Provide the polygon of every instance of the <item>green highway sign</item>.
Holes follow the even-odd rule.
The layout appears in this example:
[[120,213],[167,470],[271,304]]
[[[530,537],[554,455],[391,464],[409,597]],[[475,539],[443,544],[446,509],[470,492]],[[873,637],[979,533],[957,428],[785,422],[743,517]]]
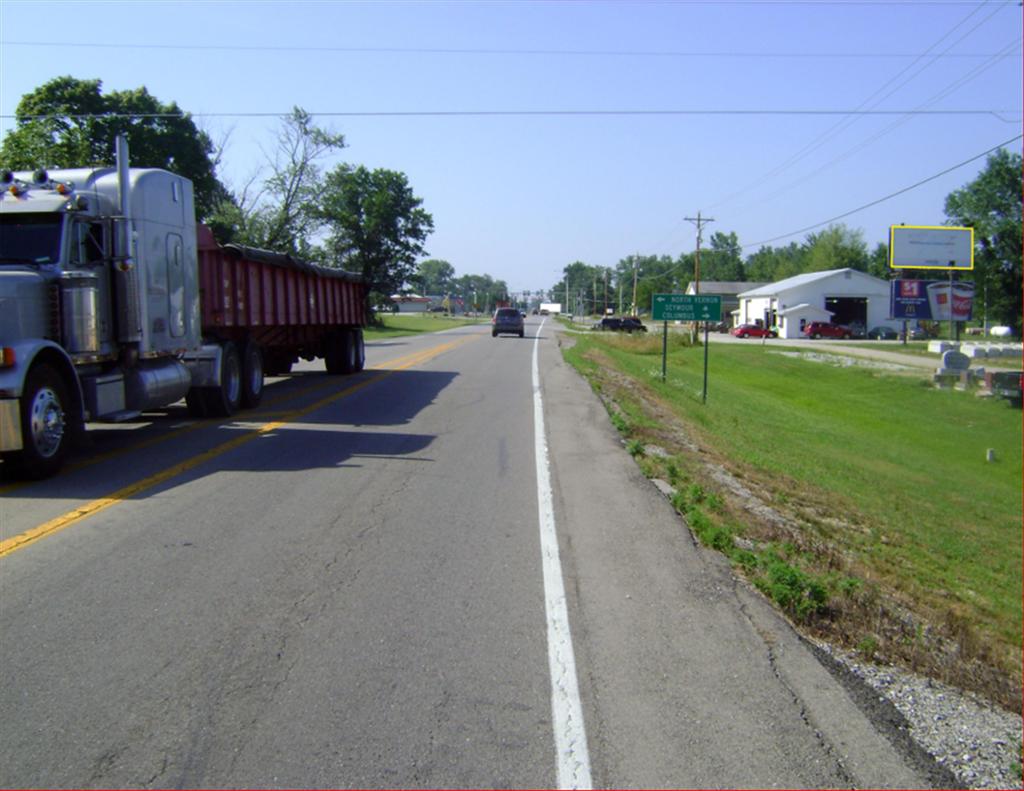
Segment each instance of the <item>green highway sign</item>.
[[652,300],[652,321],[709,321],[714,322],[721,321],[721,296],[713,295],[693,295],[673,293],[667,294],[654,294]]

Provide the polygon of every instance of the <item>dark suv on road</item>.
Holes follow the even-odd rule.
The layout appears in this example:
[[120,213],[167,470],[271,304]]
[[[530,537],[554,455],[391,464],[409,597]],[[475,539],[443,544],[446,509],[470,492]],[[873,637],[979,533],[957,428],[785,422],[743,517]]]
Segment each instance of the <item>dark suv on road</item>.
[[497,337],[498,334],[517,334],[520,338],[524,338],[524,320],[520,310],[513,308],[498,308],[493,315],[492,320],[492,337]]

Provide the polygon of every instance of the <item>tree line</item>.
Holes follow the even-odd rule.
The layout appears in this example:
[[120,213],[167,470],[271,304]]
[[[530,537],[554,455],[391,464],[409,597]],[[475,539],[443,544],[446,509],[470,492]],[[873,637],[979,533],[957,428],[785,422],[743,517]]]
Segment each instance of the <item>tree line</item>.
[[162,103],[144,88],[103,93],[101,80],[83,80],[65,76],[50,81],[20,99],[16,112],[16,126],[0,144],[0,161],[9,169],[92,167],[112,165],[117,135],[126,135],[133,166],[168,169],[193,182],[197,219],[209,225],[220,243],[236,243],[289,254],[306,261],[360,273],[370,286],[369,303],[379,304],[404,286],[416,271],[416,262],[426,252],[424,242],[433,229],[433,219],[413,191],[404,172],[343,163],[325,171],[320,162],[346,146],[344,136],[315,125],[311,116],[298,106],[283,120],[274,148],[245,185],[232,191],[217,175],[224,151],[175,103]]
[[[713,232],[707,247],[702,247],[698,266],[696,250],[678,256],[637,254],[623,258],[613,267],[590,266],[578,260],[564,267],[561,279],[549,288],[550,300],[562,303],[568,311],[590,313],[643,311],[649,307],[654,293],[682,292],[693,281],[769,283],[804,273],[851,267],[886,280],[899,275],[889,265],[888,245],[880,242],[870,251],[861,231],[838,223],[781,247],[766,245],[745,257],[736,232]],[[944,208],[948,225],[975,228],[975,268],[961,277],[975,282],[976,299],[985,301],[990,322],[1008,325],[1020,336],[1022,307],[1022,155],[1002,149],[989,157],[981,174],[946,197]],[[940,273],[915,270],[917,278],[928,279]]]
[[[425,241],[434,228],[432,218],[402,172],[342,163],[324,172],[321,161],[346,147],[344,136],[315,125],[312,117],[298,106],[283,120],[274,148],[245,185],[231,190],[216,174],[225,152],[174,103],[161,103],[144,88],[103,93],[101,80],[81,80],[69,76],[57,78],[22,97],[16,110],[16,126],[0,144],[0,158],[7,169],[111,165],[116,135],[126,134],[134,165],[169,169],[192,180],[198,218],[210,226],[221,243],[233,242],[291,254],[301,259],[358,272],[370,285],[370,304],[381,304],[404,288],[461,299],[467,309],[490,310],[497,301],[508,299],[508,285],[485,274],[457,276],[450,262],[434,260],[417,261],[426,254]],[[634,310],[651,304],[651,294],[684,290],[690,281],[772,282],[801,273],[848,267],[886,278],[892,277],[886,244],[868,250],[861,231],[837,224],[782,247],[764,246],[744,258],[737,233],[716,231],[701,251],[698,271],[696,251],[673,256],[635,255],[621,259],[614,267],[591,266],[578,260],[568,265],[545,298],[588,313]],[[1021,154],[1002,150],[990,156],[983,172],[945,198],[947,224],[974,227],[976,243],[975,269],[971,276],[987,303],[989,317],[1020,330],[1022,306]]]

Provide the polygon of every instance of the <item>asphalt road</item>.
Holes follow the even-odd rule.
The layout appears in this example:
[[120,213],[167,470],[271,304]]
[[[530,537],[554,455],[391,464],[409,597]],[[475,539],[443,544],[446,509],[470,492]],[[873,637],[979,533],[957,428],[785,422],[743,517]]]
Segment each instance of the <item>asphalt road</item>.
[[[531,318],[525,338],[491,338],[485,325],[368,345],[368,370],[352,378],[328,377],[313,363],[269,384],[262,408],[225,421],[192,421],[182,406],[117,427],[94,427],[90,443],[60,477],[39,484],[0,484],[0,784],[4,787],[550,787],[591,782],[596,787],[924,787],[927,783],[871,724],[793,632],[714,555],[698,548],[665,500],[638,472],[588,387],[561,361],[559,331]],[[562,597],[545,576],[544,522],[550,521]],[[574,679],[549,648],[565,639]],[[570,629],[552,626],[552,610],[563,606]],[[537,404],[547,430],[536,436]],[[578,693],[579,711],[563,708]]]

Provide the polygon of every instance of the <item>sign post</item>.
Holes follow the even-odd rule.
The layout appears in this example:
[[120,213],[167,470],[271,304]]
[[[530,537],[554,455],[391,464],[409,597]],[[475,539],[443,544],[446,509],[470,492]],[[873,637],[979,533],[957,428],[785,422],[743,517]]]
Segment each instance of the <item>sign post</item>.
[[652,298],[652,320],[664,322],[663,331],[663,347],[662,378],[665,382],[667,363],[667,329],[669,321],[704,322],[704,376],[702,402],[706,404],[707,392],[708,349],[708,322],[716,322],[721,320],[721,295],[693,295],[670,293],[668,294],[654,294]]
[[[948,271],[948,282],[947,299],[951,308],[954,286],[954,271],[969,271],[974,269],[974,229],[969,227],[892,225],[890,229],[890,269],[920,269],[943,270]],[[951,309],[948,317],[950,340],[959,337],[958,325]],[[907,324],[904,320],[904,345],[907,340]],[[938,320],[939,316],[932,316],[933,320]]]

